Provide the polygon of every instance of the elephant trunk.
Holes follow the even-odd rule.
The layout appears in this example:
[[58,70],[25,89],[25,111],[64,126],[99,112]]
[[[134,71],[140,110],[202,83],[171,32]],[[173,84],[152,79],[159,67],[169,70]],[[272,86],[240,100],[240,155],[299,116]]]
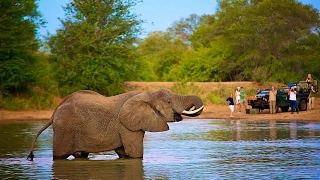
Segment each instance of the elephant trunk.
[[197,116],[201,114],[204,108],[204,106],[202,100],[197,96],[185,96],[185,102],[183,102],[186,106],[182,112],[182,114],[188,116],[193,117]]

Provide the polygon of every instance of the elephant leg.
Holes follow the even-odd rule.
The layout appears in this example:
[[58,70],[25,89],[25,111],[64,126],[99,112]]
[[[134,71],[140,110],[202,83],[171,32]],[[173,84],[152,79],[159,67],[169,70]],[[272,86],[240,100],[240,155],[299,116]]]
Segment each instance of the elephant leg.
[[126,155],[130,158],[143,158],[143,145],[144,131],[137,131],[131,132],[133,131],[127,131],[126,133],[122,134],[121,135],[122,142],[124,149]]
[[89,153],[83,151],[79,151],[72,154],[75,158],[88,158]]
[[66,159],[71,155],[74,153],[73,142],[72,136],[65,135],[66,133],[66,132],[62,131],[63,132],[58,131],[54,131],[53,142],[53,159]]
[[125,152],[124,147],[122,146],[114,150],[117,154],[119,157],[120,158],[130,158]]

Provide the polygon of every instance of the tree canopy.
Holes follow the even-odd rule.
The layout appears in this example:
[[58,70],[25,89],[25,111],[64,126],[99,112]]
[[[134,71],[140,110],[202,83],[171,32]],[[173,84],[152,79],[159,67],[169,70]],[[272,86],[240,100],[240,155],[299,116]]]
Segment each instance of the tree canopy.
[[111,1],[107,0],[94,1],[74,0],[65,7],[66,19],[60,21],[64,27],[56,31],[58,32],[47,40],[56,64],[57,69],[56,73],[58,82],[60,87],[66,87],[66,94],[79,89],[87,89],[94,90],[106,95],[113,95],[123,91],[123,81],[130,80],[135,77],[136,65],[135,61],[136,57],[135,48],[134,44],[140,31],[140,25],[141,21],[137,15],[132,13],[131,9],[137,2],[133,0],[124,1],[120,0]]
[[[179,56],[180,61],[173,66],[167,66],[166,70],[162,71],[162,77],[169,76],[170,80],[181,81],[226,81],[245,80],[262,82],[269,81],[287,83],[300,80],[309,73],[320,76],[319,71],[315,70],[319,67],[319,11],[311,6],[303,4],[295,0],[285,0],[281,1],[277,0],[219,0],[219,7],[217,11],[214,15],[206,15],[199,17],[192,15],[188,18],[175,22],[168,32],[172,32],[172,39],[180,39],[190,48]],[[151,35],[144,40],[147,42]],[[163,57],[160,61],[167,61]],[[170,42],[164,47],[169,47]]]
[[278,0],[258,1],[253,1],[243,0],[239,1],[229,0],[222,0],[220,3],[220,9],[216,14],[217,20],[215,26],[217,39],[222,39],[227,43],[232,45],[233,60],[230,64],[235,64],[235,71],[239,71],[234,79],[240,79],[262,81],[260,80],[271,81],[288,82],[293,80],[295,76],[301,78],[301,75],[307,73],[308,69],[305,69],[305,64],[308,60],[308,55],[312,49],[320,44],[310,44],[310,39],[314,38],[319,33],[314,31],[319,25],[319,15],[317,10],[294,0],[276,1]]

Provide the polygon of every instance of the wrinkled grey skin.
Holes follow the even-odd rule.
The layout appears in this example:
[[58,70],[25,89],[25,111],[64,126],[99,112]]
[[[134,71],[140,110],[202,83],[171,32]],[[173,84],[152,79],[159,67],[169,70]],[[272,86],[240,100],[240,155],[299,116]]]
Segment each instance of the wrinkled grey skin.
[[[77,158],[87,158],[89,153],[94,153],[114,150],[118,154],[119,158],[143,158],[143,139],[145,131],[154,132],[166,131],[170,129],[167,122],[182,121],[183,110],[197,109],[203,107],[203,103],[199,97],[195,96],[182,96],[175,94],[163,89],[156,91],[139,92],[133,91],[110,97],[106,97],[92,91],[84,90],[78,91],[65,98],[55,110],[50,120],[38,133],[34,139],[28,159],[33,160],[33,154],[34,144],[38,136],[48,127],[53,124],[53,159],[65,159],[72,155]],[[196,116],[201,115],[202,110],[188,116]]]

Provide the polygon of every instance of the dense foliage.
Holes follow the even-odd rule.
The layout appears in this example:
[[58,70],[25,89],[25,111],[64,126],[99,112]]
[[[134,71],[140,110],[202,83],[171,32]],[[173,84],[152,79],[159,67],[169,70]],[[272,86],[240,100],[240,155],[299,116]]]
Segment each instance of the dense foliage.
[[95,1],[75,0],[64,8],[66,13],[66,19],[61,21],[63,28],[58,30],[56,34],[52,36],[47,40],[56,64],[56,75],[59,86],[63,88],[63,96],[76,90],[83,89],[88,89],[100,92],[105,95],[114,95],[123,92],[123,82],[127,80],[131,80],[135,77],[136,65],[136,56],[134,44],[140,30],[139,26],[140,22],[137,16],[131,12],[131,8],[136,4],[134,0],[125,1],[119,0],[110,1],[106,0]]
[[[91,89],[105,95],[113,95],[124,92],[124,81],[166,81],[185,82],[236,81],[243,80],[248,81],[290,83],[304,79],[309,72],[315,77],[320,78],[320,44],[319,10],[294,0],[218,0],[219,5],[216,13],[200,16],[193,14],[174,22],[166,32],[153,32],[142,39],[138,39],[143,21],[133,12],[133,8],[140,0],[102,0],[96,1],[72,0],[64,9],[66,14],[65,19],[61,19],[61,28],[41,42],[44,46],[39,50],[39,41],[36,37],[37,30],[43,23],[37,9],[36,0],[6,0],[0,2],[0,108],[7,108],[15,103],[18,108],[44,108],[54,104],[52,96],[64,97],[68,94],[81,89]],[[21,97],[28,100],[21,103]]]
[[[244,0],[219,0],[219,8],[215,15],[207,15],[200,17],[194,15],[176,22],[168,30],[171,36],[166,39],[173,39],[167,43],[162,45],[164,47],[172,46],[172,42],[176,41],[180,39],[189,47],[188,51],[185,51],[174,58],[179,60],[175,64],[168,66],[166,70],[161,72],[162,74],[157,73],[159,80],[190,81],[227,81],[244,80],[262,82],[270,81],[277,82],[286,83],[298,81],[304,78],[306,74],[310,73],[317,77],[320,77],[319,69],[320,65],[319,52],[319,44],[320,40],[319,31],[319,11],[311,6],[303,4],[295,0],[258,0],[254,1]],[[139,50],[143,52],[149,52],[145,49],[145,45],[155,35],[151,34],[139,45]],[[149,62],[154,62],[154,56],[147,55],[143,57]],[[176,55],[181,51],[177,47],[170,51],[171,55],[176,49]],[[165,52],[165,47],[157,51],[158,55],[162,52],[169,54]],[[165,57],[160,60],[165,62]],[[157,72],[156,67],[152,72]],[[152,66],[160,65],[157,63]]]
[[19,0],[7,0],[3,1],[0,1],[0,69],[0,97],[5,96],[11,96],[9,95],[20,91],[24,91],[31,85],[37,81],[37,76],[32,69],[36,66],[37,61],[34,55],[38,50],[39,46],[36,37],[36,29],[42,24],[41,17],[37,10],[37,6],[35,0],[27,0],[23,1]]

